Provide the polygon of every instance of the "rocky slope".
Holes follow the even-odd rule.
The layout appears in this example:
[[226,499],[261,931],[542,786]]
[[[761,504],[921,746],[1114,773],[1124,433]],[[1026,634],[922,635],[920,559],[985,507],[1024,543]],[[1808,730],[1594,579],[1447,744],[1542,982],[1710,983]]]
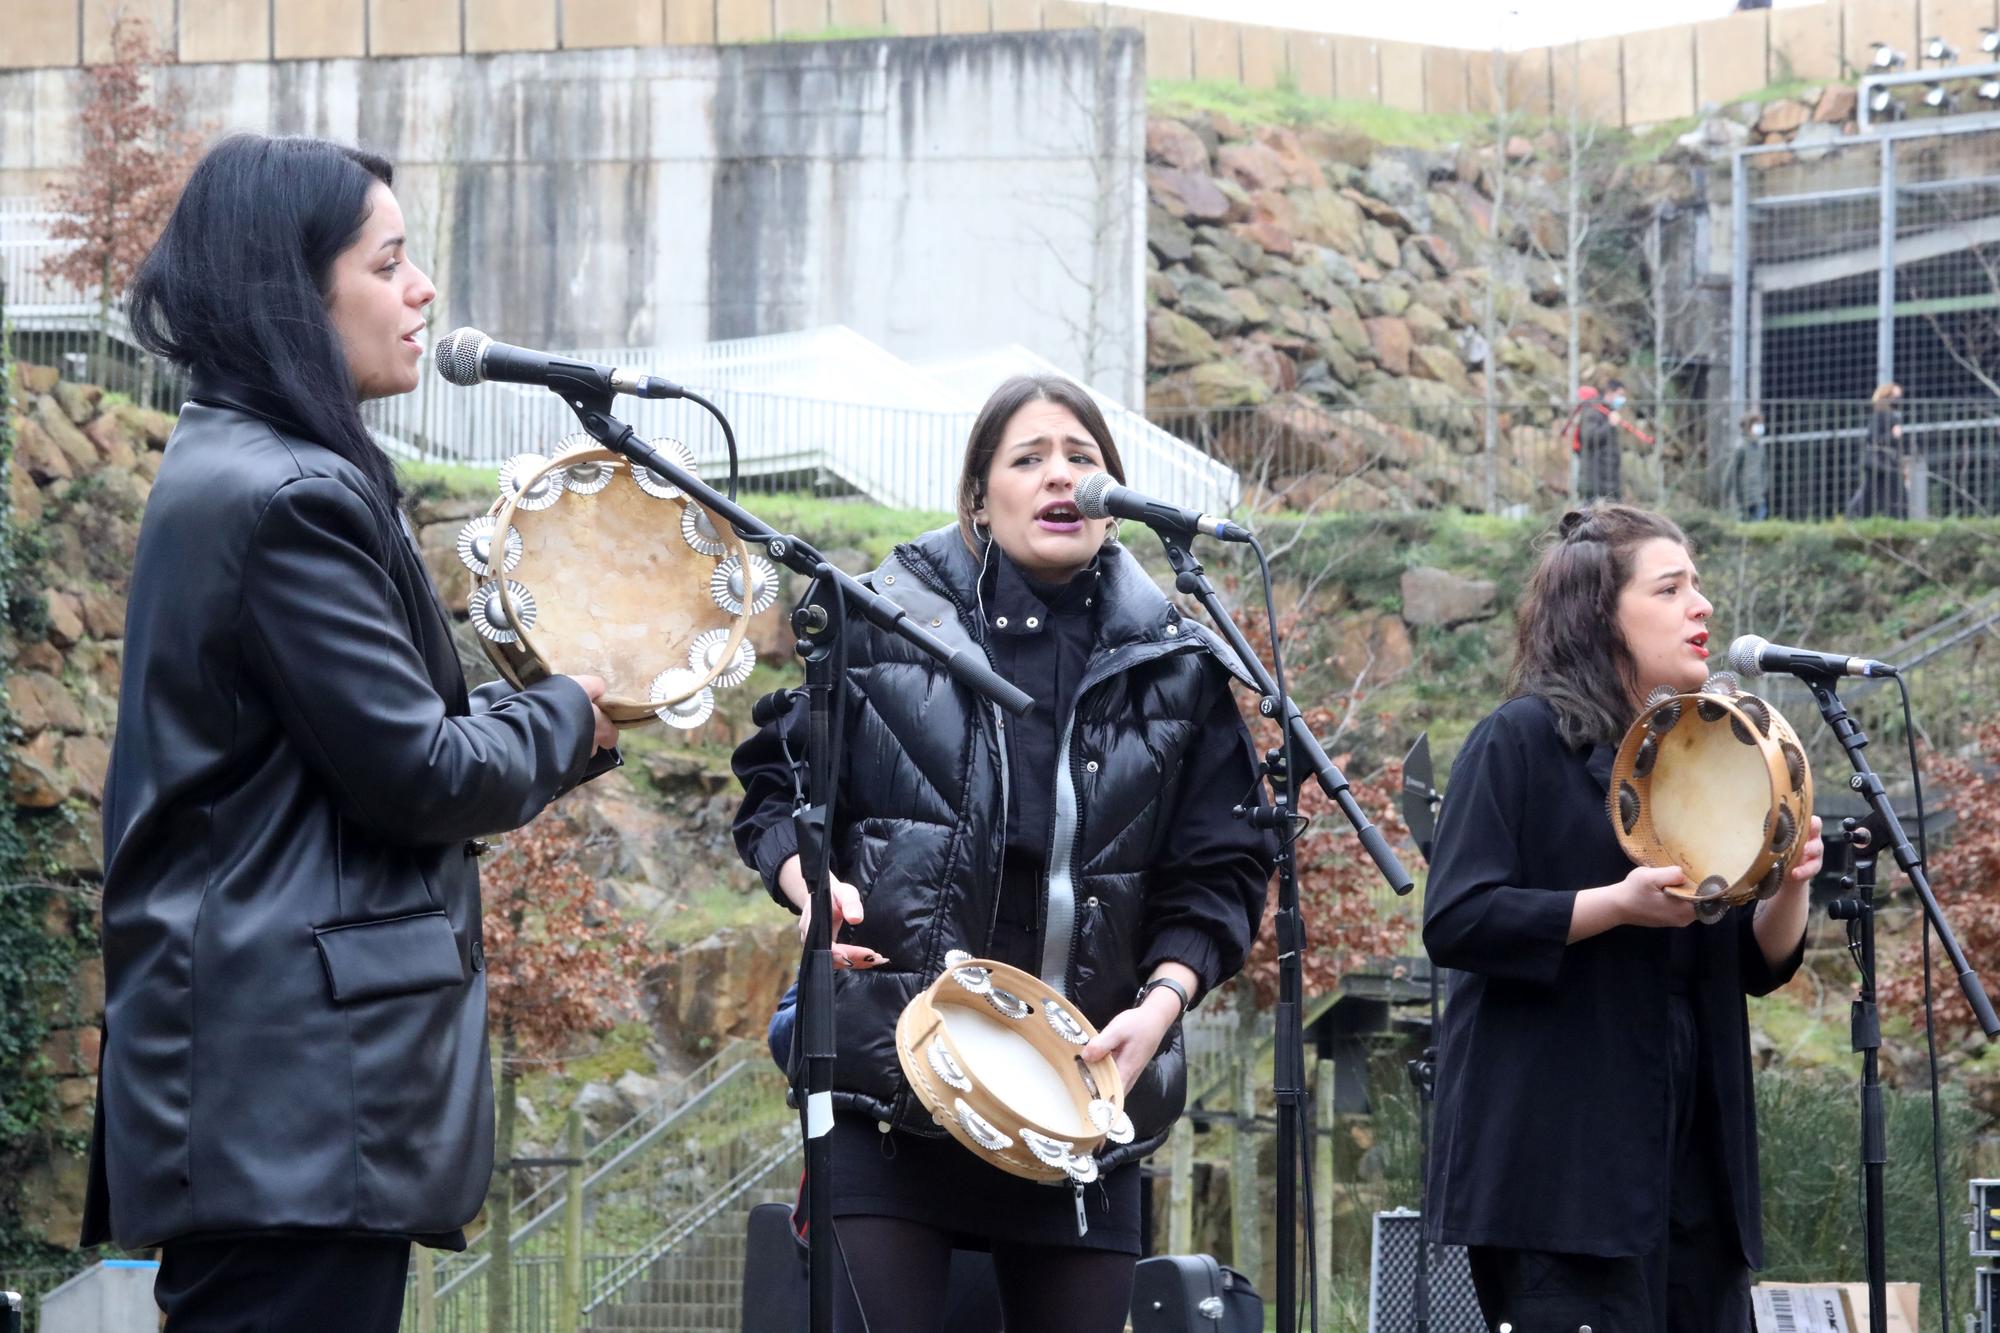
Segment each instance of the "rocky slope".
[[[1480,449],[1479,407],[1492,373],[1512,454],[1526,458],[1565,408],[1570,314],[1564,299],[1565,226],[1555,190],[1564,176],[1554,135],[1451,150],[1388,148],[1333,130],[1243,126],[1219,113],[1148,120],[1148,410],[1167,424],[1197,409],[1249,408],[1219,428],[1215,446],[1240,467],[1256,471],[1276,452],[1289,475],[1324,466],[1347,473],[1360,456],[1387,450],[1389,466],[1375,469],[1376,496],[1343,494],[1345,508],[1403,507],[1465,499],[1427,489],[1426,460]],[[1617,329],[1588,309],[1579,312],[1580,369],[1586,378],[1618,371],[1628,351]],[[1567,482],[1561,472],[1504,476],[1505,498],[1520,501]]]

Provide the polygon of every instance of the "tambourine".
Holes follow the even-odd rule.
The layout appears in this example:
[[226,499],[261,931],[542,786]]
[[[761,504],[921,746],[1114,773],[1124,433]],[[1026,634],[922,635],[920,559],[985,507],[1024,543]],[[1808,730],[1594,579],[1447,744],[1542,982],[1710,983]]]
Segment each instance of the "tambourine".
[[[558,673],[598,675],[608,686],[598,706],[621,728],[657,719],[685,730],[701,725],[714,712],[713,688],[741,685],[755,667],[755,647],[745,639],[749,619],[777,599],[778,575],[767,559],[750,553],[737,534],[661,476],[577,435],[564,440],[553,458],[527,453],[510,460],[500,472],[500,495],[487,514],[470,521],[459,533],[457,552],[479,581],[468,601],[469,617],[497,671],[519,688]],[[693,455],[677,440],[657,439],[652,447],[693,472]]]
[[915,1095],[943,1129],[977,1156],[1011,1174],[1048,1183],[1090,1184],[1098,1178],[1097,1152],[1104,1143],[1130,1143],[1135,1131],[1123,1108],[1124,1089],[1114,1061],[1109,1056],[1086,1062],[1079,1053],[1098,1031],[1069,1001],[1035,976],[1010,966],[954,950],[946,956],[946,972],[905,1007],[895,1029],[901,1067]]
[[1608,795],[1610,816],[1621,846],[1636,864],[1681,868],[1689,885],[1665,891],[1693,901],[1701,921],[1716,922],[1732,907],[1774,895],[1801,860],[1810,837],[1814,793],[1809,763],[1795,731],[1769,702],[1742,690],[1733,674],[1722,671],[1691,695],[1658,690],[1619,744]]

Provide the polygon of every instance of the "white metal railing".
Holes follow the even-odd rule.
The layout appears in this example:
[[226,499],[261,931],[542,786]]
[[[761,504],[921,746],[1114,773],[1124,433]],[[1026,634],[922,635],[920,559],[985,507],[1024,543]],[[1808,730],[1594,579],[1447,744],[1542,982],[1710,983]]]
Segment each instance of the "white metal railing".
[[65,317],[96,313],[97,303],[94,287],[78,285],[47,275],[45,265],[73,247],[71,243],[54,239],[50,231],[60,215],[29,205],[38,201],[15,198],[0,199],[0,279],[4,279],[10,313],[17,319],[30,308],[37,315]]
[[[959,467],[977,409],[920,403],[903,406],[827,395],[829,374],[850,364],[806,333],[708,347],[696,349],[582,349],[563,353],[583,360],[643,368],[673,378],[711,399],[735,429],[743,475],[824,471],[881,504],[946,513],[954,508]],[[368,404],[368,424],[397,452],[424,458],[495,466],[518,453],[549,453],[578,432],[576,422],[560,398],[537,387],[491,383],[458,389],[429,377],[417,393]],[[1101,402],[1133,488],[1176,504],[1214,513],[1230,510],[1241,496],[1235,471],[1120,405]],[[691,447],[703,477],[719,485],[726,472],[726,448],[720,430],[698,405],[682,400],[621,400],[617,410],[644,438],[672,437]],[[903,372],[905,384],[875,386],[909,398],[907,378],[921,373],[852,335]],[[773,382],[823,390],[808,395],[763,388]]]
[[[993,383],[1015,368],[1064,373],[1025,349],[1011,348],[962,363],[955,383],[928,374],[849,328],[832,327],[687,346],[564,349],[564,355],[599,363],[642,367],[673,378],[714,401],[735,429],[743,476],[832,477],[877,502],[901,508],[946,512],[954,508],[959,464],[978,406],[980,372]],[[519,453],[549,453],[578,429],[560,399],[538,388],[496,383],[457,389],[428,374],[417,393],[369,403],[363,415],[387,448],[400,456],[494,466]],[[95,290],[48,277],[44,266],[67,247],[49,235],[58,216],[29,197],[0,198],[0,275],[6,282],[8,316],[23,328],[76,328],[97,314]],[[1236,471],[1120,404],[1098,397],[1134,488],[1185,507],[1218,512],[1234,508],[1242,494]],[[689,444],[705,477],[718,483],[726,474],[726,443],[710,417],[692,403],[631,400],[619,412],[646,438],[673,437]],[[114,310],[114,336],[129,342],[122,311]]]

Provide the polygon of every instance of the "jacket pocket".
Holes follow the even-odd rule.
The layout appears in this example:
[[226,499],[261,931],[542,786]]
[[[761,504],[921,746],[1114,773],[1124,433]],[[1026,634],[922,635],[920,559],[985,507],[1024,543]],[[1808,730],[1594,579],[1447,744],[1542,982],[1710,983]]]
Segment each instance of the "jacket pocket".
[[433,989],[464,982],[464,971],[453,931],[445,913],[440,911],[314,928],[314,937],[324,965],[334,1002],[350,1003]]

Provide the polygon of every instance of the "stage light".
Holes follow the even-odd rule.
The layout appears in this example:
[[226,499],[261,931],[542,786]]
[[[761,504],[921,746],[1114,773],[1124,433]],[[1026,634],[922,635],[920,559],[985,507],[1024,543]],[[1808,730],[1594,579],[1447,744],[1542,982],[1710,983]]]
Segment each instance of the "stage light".
[[1959,55],[1958,49],[1947,42],[1941,37],[1934,36],[1927,40],[1924,51],[1925,57],[1932,62],[1942,64],[1950,64],[1955,62]]
[[1881,42],[1870,42],[1874,52],[1871,62],[1871,67],[1878,72],[1886,72],[1903,68],[1906,63],[1906,55]]
[[1982,35],[1979,43],[1981,51],[1988,54],[2000,54],[2000,28],[1988,26],[1981,26]]
[[1989,78],[1980,83],[1976,95],[1981,101],[1990,102],[2000,102],[2000,79]]
[[1906,108],[1904,103],[1896,99],[1885,89],[1878,88],[1873,91],[1869,99],[1869,110],[1874,119],[1882,121],[1894,121],[1903,119],[1906,114]]
[[1950,114],[1956,110],[1957,98],[1946,91],[1941,83],[1931,83],[1927,87],[1922,99],[1923,105],[1942,114]]

